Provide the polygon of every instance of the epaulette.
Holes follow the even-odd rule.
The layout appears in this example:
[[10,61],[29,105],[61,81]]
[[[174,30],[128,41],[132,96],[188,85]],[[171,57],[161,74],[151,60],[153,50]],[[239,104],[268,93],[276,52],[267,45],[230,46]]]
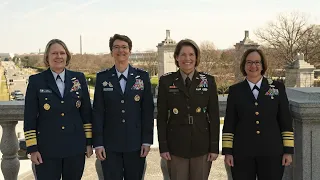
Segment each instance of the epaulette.
[[162,75],[163,77],[169,75],[173,73],[171,72],[167,72],[169,73],[166,73]]
[[109,71],[109,68],[107,68],[102,70],[98,72],[97,73],[97,74]]
[[147,71],[140,68],[135,68],[135,70],[144,72],[148,72]]

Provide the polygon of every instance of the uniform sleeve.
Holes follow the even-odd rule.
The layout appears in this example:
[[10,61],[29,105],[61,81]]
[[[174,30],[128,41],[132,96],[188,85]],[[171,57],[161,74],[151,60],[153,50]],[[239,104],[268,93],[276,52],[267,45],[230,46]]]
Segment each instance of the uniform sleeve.
[[292,124],[292,117],[290,113],[289,106],[289,104],[287,96],[285,89],[285,86],[281,83],[279,83],[279,94],[280,98],[278,114],[277,116],[282,136],[283,143],[284,149],[284,153],[293,154],[294,152],[294,134]]
[[153,138],[154,118],[154,107],[153,96],[151,90],[151,85],[148,73],[145,74],[144,88],[144,92],[142,100],[142,143],[147,144],[153,144]]
[[82,98],[82,102],[80,108],[80,112],[83,123],[86,139],[86,144],[88,145],[92,145],[92,126],[91,122],[92,115],[92,111],[90,99],[88,88],[85,77],[83,73],[81,73],[81,81],[83,95]]
[[229,89],[229,93],[227,101],[226,115],[224,120],[224,124],[222,136],[222,154],[224,155],[228,155],[226,154],[232,155],[233,147],[234,132],[236,124],[237,118],[237,113],[235,105],[235,93],[233,90],[232,85]]
[[212,77],[211,87],[209,88],[210,92],[208,108],[208,112],[210,125],[210,147],[209,152],[214,153],[219,153],[219,144],[220,126],[219,107],[218,96],[217,92],[217,88],[214,77]]
[[157,125],[158,135],[159,147],[160,153],[169,152],[168,146],[167,143],[167,129],[168,113],[167,98],[167,94],[164,82],[163,81],[163,77],[161,77],[159,81],[158,91],[157,104]]
[[38,151],[37,144],[37,122],[39,111],[38,99],[37,94],[37,89],[35,85],[36,81],[34,78],[34,76],[30,76],[29,81],[29,83],[27,87],[25,100],[24,113],[24,131],[27,149],[27,152],[30,153]]
[[98,73],[96,77],[95,91],[94,93],[93,112],[93,119],[92,123],[93,131],[93,145],[94,147],[103,146],[103,133],[104,121],[105,117],[104,116],[105,112],[105,108],[103,94],[102,84],[100,79],[101,77],[102,76]]

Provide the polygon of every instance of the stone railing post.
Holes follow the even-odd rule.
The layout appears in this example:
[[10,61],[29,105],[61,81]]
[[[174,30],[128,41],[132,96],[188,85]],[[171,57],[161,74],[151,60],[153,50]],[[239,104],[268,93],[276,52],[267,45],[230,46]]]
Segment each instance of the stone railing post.
[[290,168],[286,168],[286,170],[283,180],[310,180],[319,179],[320,175],[320,88],[312,87],[310,88],[287,88],[287,92],[290,102],[290,109],[294,120],[295,150],[294,158],[293,159],[293,163]]
[[2,156],[1,169],[5,180],[17,180],[20,164],[19,160],[17,156],[18,148],[18,140],[16,136],[15,129],[17,122],[18,121],[8,121],[6,122],[1,122],[0,125],[2,126],[3,132],[1,140],[0,148],[3,155]]

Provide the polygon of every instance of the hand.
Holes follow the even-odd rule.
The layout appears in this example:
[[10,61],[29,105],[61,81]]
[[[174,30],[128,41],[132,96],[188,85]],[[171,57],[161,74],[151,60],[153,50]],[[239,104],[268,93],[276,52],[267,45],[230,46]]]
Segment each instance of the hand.
[[142,144],[141,149],[140,157],[146,157],[148,154],[150,150],[150,146],[144,145],[143,146]]
[[88,159],[93,153],[93,149],[92,146],[87,146],[87,148],[86,155]]
[[43,163],[41,155],[38,151],[36,152],[31,153],[31,159],[32,163],[36,164],[37,165],[41,165],[39,164]]
[[104,161],[106,158],[106,153],[104,147],[98,147],[100,148],[96,148],[95,151],[96,156],[100,161]]
[[231,167],[234,167],[234,162],[233,155],[225,155],[225,161],[224,159],[225,163],[226,164]]
[[282,165],[285,166],[289,166],[292,162],[292,155],[290,154],[284,154],[282,160]]
[[171,157],[169,152],[163,152],[165,153],[161,153],[160,156],[165,159],[167,160],[171,160]]
[[218,156],[218,154],[214,153],[209,153],[208,156],[207,161],[211,161],[211,162],[216,160]]

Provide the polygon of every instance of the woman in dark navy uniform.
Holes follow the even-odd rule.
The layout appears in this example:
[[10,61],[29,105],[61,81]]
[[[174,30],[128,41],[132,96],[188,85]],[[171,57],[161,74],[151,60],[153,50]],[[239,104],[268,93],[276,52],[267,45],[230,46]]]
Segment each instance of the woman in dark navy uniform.
[[227,103],[226,117],[225,118],[222,138],[223,150],[222,152],[225,156],[225,163],[229,166],[231,166],[232,174],[234,180],[256,180],[256,176],[260,180],[281,180],[283,175],[284,167],[289,165],[292,161],[292,155],[294,151],[294,138],[292,124],[292,120],[289,109],[289,105],[284,85],[282,83],[263,77],[267,69],[267,63],[262,51],[258,49],[249,49],[244,54],[241,61],[241,71],[246,78],[241,82],[230,87]]
[[92,137],[91,116],[91,105],[85,77],[83,73],[67,70],[66,66],[70,63],[71,55],[65,43],[57,39],[53,39],[47,44],[44,56],[44,64],[49,67],[45,72],[30,76],[26,94],[24,116],[24,128],[27,150],[31,155],[31,161],[35,164],[37,180],[60,180],[60,178],[67,180],[80,180],[82,176],[85,162],[85,152],[88,158],[92,155],[92,150],[91,141]]
[[210,172],[212,162],[218,157],[219,149],[219,141],[220,127],[217,89],[214,77],[205,73],[199,72],[196,69],[200,62],[200,50],[194,41],[188,40],[182,40],[178,43],[174,52],[175,63],[179,69],[178,71],[166,74],[161,77],[159,83],[159,91],[157,101],[158,115],[157,122],[159,145],[161,157],[167,160],[169,172],[171,180],[207,180]]

